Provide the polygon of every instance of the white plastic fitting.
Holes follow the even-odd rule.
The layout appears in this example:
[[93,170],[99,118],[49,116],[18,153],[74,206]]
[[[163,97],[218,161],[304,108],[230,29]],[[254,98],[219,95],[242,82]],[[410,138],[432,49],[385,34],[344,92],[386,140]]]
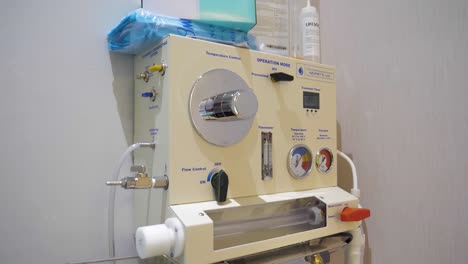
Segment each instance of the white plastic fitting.
[[166,255],[174,258],[178,257],[182,254],[184,246],[184,239],[185,241],[183,224],[176,218],[169,218],[163,224],[139,227],[136,231],[136,247],[138,255],[141,259],[144,259],[157,256]]

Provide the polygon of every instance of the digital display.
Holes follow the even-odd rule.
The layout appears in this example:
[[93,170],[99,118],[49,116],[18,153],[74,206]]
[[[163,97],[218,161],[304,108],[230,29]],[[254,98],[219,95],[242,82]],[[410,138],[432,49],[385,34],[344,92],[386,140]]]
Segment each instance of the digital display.
[[303,92],[303,108],[316,109],[320,109],[320,100],[319,93],[307,92]]

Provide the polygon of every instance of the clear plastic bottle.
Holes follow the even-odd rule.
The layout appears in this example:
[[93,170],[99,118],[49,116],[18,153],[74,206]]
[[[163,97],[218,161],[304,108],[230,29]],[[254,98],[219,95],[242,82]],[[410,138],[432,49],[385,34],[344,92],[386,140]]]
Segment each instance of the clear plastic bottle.
[[320,31],[319,16],[316,7],[310,5],[310,0],[307,0],[307,6],[301,9],[301,13],[300,17],[302,34],[302,57],[306,60],[314,62],[320,63]]

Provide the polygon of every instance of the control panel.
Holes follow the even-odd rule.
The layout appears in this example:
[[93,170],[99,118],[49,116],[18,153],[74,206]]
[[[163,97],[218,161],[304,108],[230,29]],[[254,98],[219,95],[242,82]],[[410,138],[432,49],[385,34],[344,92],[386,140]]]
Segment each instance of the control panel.
[[[225,202],[231,198],[235,198],[313,189],[336,186],[337,180],[335,159],[336,151],[336,104],[335,71],[333,67],[262,53],[251,50],[170,35],[152,48],[137,56],[135,62],[135,72],[138,78],[135,83],[135,142],[158,142],[154,152],[143,150],[136,152],[135,161],[146,166],[153,176],[168,175],[169,185],[165,201],[170,205],[209,201]],[[150,199],[162,199],[155,196]]]

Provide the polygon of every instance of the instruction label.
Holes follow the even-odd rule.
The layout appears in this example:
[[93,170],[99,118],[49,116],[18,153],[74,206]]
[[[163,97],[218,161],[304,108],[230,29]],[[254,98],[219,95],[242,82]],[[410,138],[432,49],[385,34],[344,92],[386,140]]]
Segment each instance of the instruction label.
[[292,141],[301,142],[306,140],[306,135],[307,129],[301,128],[291,128],[292,135],[291,136]]
[[159,130],[159,128],[151,128],[150,127],[149,132],[151,136],[156,136],[158,134]]
[[214,52],[206,51],[205,50],[206,55],[210,56],[223,58],[227,59],[236,60],[240,60],[242,59],[238,56],[228,55]]
[[329,135],[329,130],[327,129],[318,129],[318,134],[317,139],[320,140],[328,140],[332,138]]
[[184,167],[180,169],[182,170],[180,171],[185,172],[200,171],[205,171],[208,169],[205,167],[190,167],[192,168],[188,167],[186,167],[188,168]]

